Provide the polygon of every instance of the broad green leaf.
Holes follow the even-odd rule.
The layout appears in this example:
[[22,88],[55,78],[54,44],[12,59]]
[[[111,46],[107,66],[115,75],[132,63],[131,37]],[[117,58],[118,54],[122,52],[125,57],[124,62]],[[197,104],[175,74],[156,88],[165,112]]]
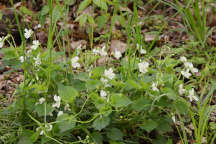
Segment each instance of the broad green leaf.
[[97,6],[106,11],[108,10],[108,8],[105,0],[93,0],[93,3]]
[[53,21],[54,23],[58,21],[63,15],[62,7],[59,5],[58,5],[54,7],[53,12]]
[[108,126],[110,122],[110,118],[108,117],[103,116],[101,117],[100,117],[96,119],[95,120],[93,123],[93,125],[92,125],[95,130],[99,130],[99,131],[103,129]]
[[20,11],[24,13],[25,14],[29,14],[27,15],[33,16],[33,12],[27,8],[23,6],[21,6],[20,9]]
[[102,135],[98,132],[94,132],[91,134],[91,138],[92,137],[94,142],[97,144],[103,144],[103,139]]
[[101,15],[96,18],[96,22],[98,26],[99,29],[103,28],[106,24],[108,20],[109,16],[108,14],[104,14],[102,15]]
[[103,74],[104,72],[104,68],[102,67],[95,67],[97,68],[93,68],[90,73],[90,77],[94,79],[100,78]]
[[125,85],[126,85],[125,89],[128,90],[134,89],[137,90],[141,88],[141,86],[135,81],[131,79],[127,80]]
[[178,96],[178,94],[172,89],[168,87],[164,87],[166,88],[162,88],[161,91],[165,94],[166,94],[168,98],[172,100],[176,100]]
[[78,16],[75,21],[78,21],[81,27],[84,26],[85,22],[86,23],[88,15],[87,14],[83,14],[83,15]]
[[78,92],[86,90],[86,86],[85,82],[82,81],[77,79],[74,79],[70,82]]
[[71,6],[75,4],[76,0],[64,0],[65,4]]
[[75,98],[79,95],[78,91],[74,88],[71,86],[65,86],[61,84],[58,84],[58,91],[59,95],[62,99],[64,101],[67,103],[73,103]]
[[122,94],[118,93],[114,94],[112,94],[111,97],[111,104],[115,107],[123,107],[127,106],[133,102],[126,96]]
[[44,5],[41,11],[40,10],[40,15],[43,16],[48,14],[49,12],[49,6],[48,5]]
[[78,79],[82,81],[88,81],[89,79],[89,77],[88,73],[84,72],[81,72],[79,73],[75,75],[74,74],[74,79]]
[[102,87],[102,82],[99,80],[88,80],[86,83],[86,88],[90,90],[98,89],[101,85]]
[[187,106],[184,102],[180,101],[176,101],[178,102],[174,103],[174,106],[178,113],[181,114],[187,114],[188,110],[187,111]]
[[34,133],[32,131],[28,130],[26,131],[24,131],[19,140],[17,144],[33,144],[33,142],[31,140],[31,135]]
[[147,120],[146,119],[140,127],[142,129],[146,130],[147,132],[151,132],[153,130],[158,127],[158,123],[155,121],[151,119]]
[[170,123],[169,118],[159,118],[161,119],[157,119],[158,127],[156,128],[159,133],[162,134],[172,131],[171,122]]
[[75,127],[76,123],[76,118],[74,116],[66,114],[63,114],[57,118],[56,121],[58,121],[57,125],[60,131],[60,133],[62,133],[66,131],[71,130]]
[[122,131],[116,128],[110,128],[112,129],[108,129],[108,131],[106,133],[107,137],[111,140],[118,141],[118,140],[122,140],[123,138],[123,133],[121,132]]
[[80,4],[77,12],[78,14],[82,12],[91,2],[91,0],[85,0],[80,3],[82,4]]
[[47,115],[45,116],[47,116],[51,113],[52,113],[54,109],[53,108],[50,104],[46,104],[46,108],[45,109],[45,104],[39,104],[35,106],[35,110],[37,113],[39,117]]
[[150,105],[152,102],[149,98],[145,97],[140,97],[139,99],[135,100],[133,104],[132,103],[132,108],[138,112],[143,111],[141,110],[146,110],[151,107],[147,105]]
[[96,24],[95,23],[94,18],[90,15],[88,15],[88,22],[92,25]]

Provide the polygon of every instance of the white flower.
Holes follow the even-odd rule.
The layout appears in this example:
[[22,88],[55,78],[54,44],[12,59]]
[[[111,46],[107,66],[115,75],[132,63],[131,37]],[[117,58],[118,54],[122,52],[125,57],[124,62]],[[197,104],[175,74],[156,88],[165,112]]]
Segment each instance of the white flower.
[[22,64],[24,61],[24,56],[20,56],[20,57],[19,59]]
[[108,80],[102,77],[100,80],[105,86],[106,87],[110,87],[109,83],[108,85]]
[[27,30],[29,29],[24,29],[25,33],[24,32],[24,37],[27,39],[29,39],[33,33],[32,29]]
[[140,49],[140,53],[142,54],[146,54],[146,50],[144,49]]
[[192,75],[189,71],[189,69],[185,70],[187,71],[181,71],[181,73],[184,77],[188,78]]
[[44,133],[44,132],[41,127],[36,128],[36,131],[39,131],[40,129],[40,135],[43,135]]
[[152,90],[155,91],[159,91],[159,89],[157,87],[158,83],[156,82],[157,83],[153,82],[152,85]]
[[35,59],[34,57],[35,63],[36,67],[37,66],[41,64],[40,56],[39,53]]
[[73,68],[77,68],[81,67],[79,63],[78,62],[79,58],[80,57],[76,56],[75,57],[71,59],[71,63]]
[[39,24],[35,26],[34,29],[37,29],[41,28],[41,24]]
[[63,111],[59,111],[57,115],[57,117],[61,116],[63,113]]
[[179,86],[179,90],[178,91],[180,95],[182,95],[187,91],[183,88],[183,84],[180,84]]
[[70,106],[69,104],[66,104],[64,108],[65,111],[71,111]]
[[60,107],[60,103],[61,99],[60,96],[54,95],[54,101],[57,102],[53,104],[52,107],[54,107],[55,109],[55,107],[59,108]]
[[47,131],[51,131],[53,127],[51,124],[45,124],[45,127]]
[[120,59],[122,55],[120,51],[115,51],[114,56],[116,59]]
[[186,68],[191,70],[193,68],[193,64],[190,62],[185,62],[184,65]]
[[115,73],[114,75],[112,68],[108,68],[110,69],[104,71],[104,76],[108,78],[109,79],[113,79],[115,77]]
[[43,104],[45,101],[45,97],[44,99],[43,97],[39,99],[39,103],[35,103],[38,104]]
[[99,54],[101,52],[97,49],[93,49],[92,53],[93,52],[95,54]]
[[103,90],[100,91],[100,95],[103,99],[104,98],[107,96],[107,93]]
[[197,68],[193,68],[191,69],[190,69],[192,73],[197,73],[198,71],[198,69]]
[[171,117],[174,123],[176,123],[176,119],[174,114],[172,113],[171,115],[173,116]]
[[38,40],[34,40],[33,43],[33,45],[31,47],[32,50],[35,50],[39,47],[40,43]]
[[180,56],[180,61],[184,62],[183,63],[187,62],[187,58],[183,56],[181,58]]
[[194,99],[196,101],[200,100],[195,96],[194,89],[193,87],[190,91],[189,89],[189,93],[188,97],[190,100],[191,103],[193,100]]
[[101,56],[106,56],[107,54],[106,49],[105,51],[106,47],[104,46],[103,46],[100,52],[99,52]]
[[2,48],[4,44],[3,39],[4,41],[4,37],[0,37],[0,48]]
[[139,72],[140,71],[142,73],[146,73],[148,71],[149,63],[145,61],[144,61],[140,63],[138,63]]

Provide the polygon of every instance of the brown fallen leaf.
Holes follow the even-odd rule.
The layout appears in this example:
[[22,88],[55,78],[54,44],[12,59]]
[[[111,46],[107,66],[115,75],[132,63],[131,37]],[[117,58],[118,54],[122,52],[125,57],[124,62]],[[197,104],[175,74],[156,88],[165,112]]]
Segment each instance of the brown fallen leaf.
[[121,51],[119,52],[124,53],[126,51],[127,45],[127,44],[119,40],[111,40],[110,51],[112,53],[114,53],[116,51]]

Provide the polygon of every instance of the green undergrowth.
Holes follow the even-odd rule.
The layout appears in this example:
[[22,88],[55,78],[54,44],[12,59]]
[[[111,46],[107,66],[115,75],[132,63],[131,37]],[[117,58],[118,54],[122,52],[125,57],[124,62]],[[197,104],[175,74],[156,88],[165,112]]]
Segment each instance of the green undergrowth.
[[[216,82],[214,77],[216,73],[215,58],[209,51],[214,53],[215,48],[207,45],[206,40],[207,32],[205,19],[199,20],[205,16],[203,7],[203,14],[198,13],[196,2],[192,10],[184,9],[178,0],[175,5],[162,1],[152,0],[145,4],[141,1],[97,0],[84,0],[79,3],[76,20],[80,23],[81,27],[87,31],[89,39],[89,45],[79,45],[76,49],[70,50],[70,31],[67,26],[59,28],[57,23],[61,21],[66,26],[70,7],[75,4],[75,0],[66,0],[62,3],[57,0],[50,0],[37,15],[32,15],[31,11],[26,8],[22,8],[22,13],[30,15],[41,23],[43,28],[45,24],[45,19],[49,17],[48,41],[45,50],[37,40],[31,25],[24,28],[19,26],[22,42],[21,46],[16,46],[9,34],[1,40],[3,44],[7,42],[11,46],[0,50],[4,55],[2,68],[8,64],[15,70],[23,68],[25,80],[17,88],[14,93],[16,97],[13,103],[0,110],[0,142],[7,143],[29,144],[33,143],[68,144],[76,143],[91,144],[101,144],[105,143],[116,144],[136,144],[140,143],[159,144],[173,144],[180,141],[184,144],[194,143],[202,144],[204,140],[209,144],[215,144],[216,123],[211,115],[215,110],[215,97]],[[158,47],[159,36],[169,27],[164,16],[149,16],[159,5],[175,7],[177,11],[174,15],[180,14],[185,15],[185,30],[195,37],[186,43],[174,48],[168,42]],[[160,25],[151,28],[156,38],[150,42],[144,41],[145,37],[142,32],[142,20],[138,13],[140,9],[150,5],[154,5],[146,20],[160,18]],[[113,36],[113,30],[117,22],[121,25],[126,38],[125,43],[127,47],[124,52],[118,50],[112,51],[108,50]],[[95,39],[94,33],[98,29],[108,31]],[[132,4],[132,11],[124,11],[123,8],[127,7],[128,3]],[[194,24],[195,20],[190,17],[194,11],[199,24]],[[81,13],[91,5],[92,13]],[[27,42],[30,43],[30,49],[26,48]],[[98,63],[102,58],[103,64]],[[54,47],[59,48],[57,52]]]

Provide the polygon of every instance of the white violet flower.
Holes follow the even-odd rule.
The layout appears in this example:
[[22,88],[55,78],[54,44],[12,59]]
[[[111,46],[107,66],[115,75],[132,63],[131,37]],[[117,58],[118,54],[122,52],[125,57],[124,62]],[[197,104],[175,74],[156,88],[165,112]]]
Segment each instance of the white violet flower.
[[36,67],[37,66],[41,64],[40,56],[39,53],[35,59],[34,57],[35,63]]
[[103,99],[104,98],[107,96],[107,93],[103,90],[100,91],[100,95]]
[[54,101],[57,102],[53,104],[52,107],[54,107],[55,109],[55,107],[59,108],[60,107],[61,97],[56,95],[54,95]]
[[120,59],[122,56],[121,52],[119,51],[115,51],[114,56],[116,59]]
[[188,78],[192,75],[189,71],[189,69],[185,70],[187,71],[181,71],[181,73],[184,77]]
[[63,111],[59,111],[57,115],[58,118],[59,116],[63,115]]
[[2,48],[4,44],[3,39],[4,41],[4,37],[0,37],[0,48]]
[[181,58],[180,56],[180,61],[184,63],[187,62],[187,58],[183,56]]
[[194,89],[193,87],[190,91],[189,89],[189,93],[188,97],[190,100],[191,103],[193,100],[198,101],[199,100],[195,95]]
[[107,54],[106,49],[105,51],[106,47],[104,46],[103,46],[100,52],[101,57],[102,56],[106,56]]
[[31,47],[32,50],[35,50],[39,47],[40,43],[38,40],[34,40],[33,43],[33,45]]
[[20,56],[20,57],[19,59],[22,64],[24,61],[24,56]]
[[44,99],[43,97],[39,99],[39,104],[43,104],[45,101],[45,97]]
[[108,68],[110,69],[104,71],[104,76],[108,78],[108,79],[112,79],[115,78],[115,75],[112,68]]
[[140,53],[142,54],[146,54],[147,53],[145,49],[140,49]]
[[29,39],[33,33],[32,29],[27,30],[29,29],[24,29],[24,33],[25,31],[24,36],[26,39]]
[[154,81],[152,84],[152,90],[155,91],[159,91],[158,87],[157,89],[158,83],[157,82],[155,83]]
[[145,61],[144,61],[140,63],[138,63],[139,72],[140,71],[142,73],[146,73],[148,71],[149,63]]
[[179,86],[179,90],[178,91],[180,95],[182,95],[187,91],[183,88],[183,84],[180,84]]
[[79,58],[80,57],[76,56],[71,59],[71,63],[73,68],[80,68],[81,66],[78,62]]
[[71,111],[70,106],[69,104],[66,104],[64,108],[65,111]]

